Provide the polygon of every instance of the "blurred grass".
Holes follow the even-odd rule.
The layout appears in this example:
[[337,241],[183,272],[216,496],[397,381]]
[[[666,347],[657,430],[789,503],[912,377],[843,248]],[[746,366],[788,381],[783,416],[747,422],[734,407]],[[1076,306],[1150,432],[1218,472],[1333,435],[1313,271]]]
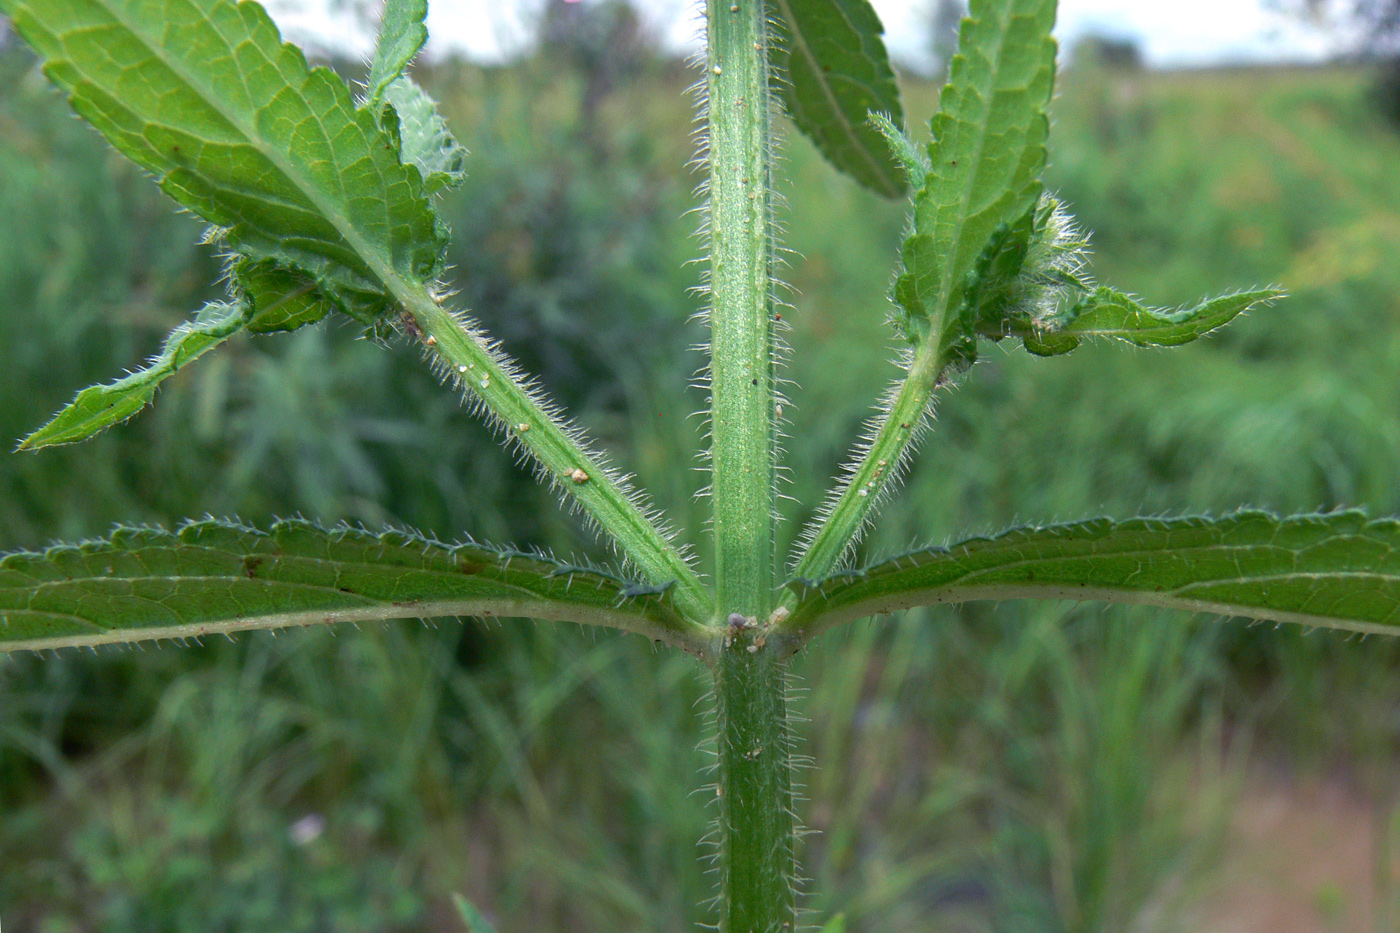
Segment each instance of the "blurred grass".
[[[635,641],[524,622],[246,636],[231,644],[0,659],[0,918],[22,930],[461,930],[450,895],[463,892],[502,930],[693,929],[711,886],[695,859],[708,822],[701,721],[706,687],[693,666]],[[1282,282],[1293,297],[1199,345],[1165,354],[1102,346],[1049,362],[991,347],[967,384],[941,402],[939,430],[866,548],[874,553],[1027,520],[1267,506],[1282,510],[1351,505],[1398,512],[1400,296],[1400,141],[1368,107],[1366,74],[1344,69],[1150,75],[1084,65],[1063,80],[1050,181],[1095,235],[1098,275],[1161,305],[1259,283]],[[813,923],[844,912],[849,930],[1159,930],[1187,928],[1192,904],[1207,890],[1247,748],[1298,768],[1344,767],[1382,801],[1395,796],[1395,645],[1132,610],[1006,604],[910,615],[826,638],[801,660],[809,838]],[[629,44],[612,53],[562,41],[510,69],[446,66],[425,75],[472,154],[470,182],[447,203],[460,297],[631,470],[702,550],[697,369],[695,198],[685,73]],[[404,346],[386,352],[341,326],[244,341],[174,379],[151,413],[78,449],[0,457],[0,541],[6,549],[100,533],[114,520],[171,522],[212,511],[258,522],[293,512],[600,554],[599,549],[436,385]],[[208,295],[218,268],[193,223],[74,120],[21,54],[0,56],[0,393],[0,435],[19,438],[80,388],[132,365]],[[903,206],[879,202],[833,174],[802,139],[785,146],[793,299],[789,463],[794,535],[893,370],[884,296],[903,225]],[[908,111],[926,118],[936,89],[912,84]]]

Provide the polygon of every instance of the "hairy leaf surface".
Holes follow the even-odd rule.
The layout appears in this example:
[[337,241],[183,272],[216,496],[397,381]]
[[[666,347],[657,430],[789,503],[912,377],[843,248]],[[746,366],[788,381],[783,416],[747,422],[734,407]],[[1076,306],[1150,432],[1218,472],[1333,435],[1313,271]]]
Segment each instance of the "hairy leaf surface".
[[914,606],[1016,598],[1087,600],[1145,604],[1219,614],[1371,632],[1400,633],[1400,520],[1371,520],[1357,511],[1281,518],[1263,512],[1241,512],[1220,518],[1100,520],[1012,531],[996,537],[975,539],[950,547],[916,552],[818,582],[800,581],[789,584],[802,598],[783,627],[791,632],[815,633],[845,621]]
[[959,47],[932,126],[934,141],[928,146],[931,166],[915,199],[913,231],[903,250],[905,270],[896,283],[895,296],[902,308],[904,335],[917,344],[927,339],[931,330],[942,331],[947,315],[960,307],[973,266],[999,228],[1012,226],[1032,212],[1040,198],[1048,132],[1046,110],[1053,87],[1056,44],[1050,35],[1055,16],[1055,0],[974,0],[962,27]]
[[395,81],[386,88],[384,99],[397,117],[402,160],[417,167],[428,191],[433,193],[460,185],[465,179],[466,149],[460,145],[440,114],[435,103],[423,89],[406,76]]
[[870,113],[886,114],[897,126],[904,118],[899,91],[882,37],[884,28],[869,0],[775,0],[770,6],[781,41],[771,57],[774,69],[784,79],[777,84],[786,112],[834,166],[885,197],[895,197],[907,191],[905,176],[882,131],[870,122]]
[[[422,280],[438,272],[442,245],[439,229],[416,172],[401,163],[396,147],[370,112],[356,109],[346,85],[328,68],[311,69],[298,49],[282,42],[266,12],[255,3],[226,0],[0,0],[20,33],[44,57],[46,73],[67,92],[74,107],[124,153],[159,177],[162,188],[180,203],[222,229],[226,244],[238,253],[310,277],[322,298],[363,320],[372,321],[395,311],[382,286],[386,274]],[[269,303],[279,296],[262,293],[256,281],[242,284],[255,304]]]
[[368,79],[368,107],[379,114],[385,130],[396,138],[403,162],[417,167],[429,193],[459,185],[465,178],[463,163],[467,154],[452,134],[431,97],[403,72],[426,43],[427,33],[424,21],[427,11],[427,0],[389,0],[385,7],[376,51]]
[[446,616],[527,617],[604,625],[676,642],[687,629],[672,605],[667,587],[640,587],[593,569],[572,566],[536,554],[497,550],[474,544],[449,546],[408,533],[375,534],[357,530],[328,531],[302,521],[279,522],[267,533],[228,523],[208,521],[188,525],[176,532],[154,529],[119,529],[109,539],[0,558],[0,651],[128,642],[157,638],[185,638],[249,629],[368,620]]
[[1060,314],[1046,321],[1034,323],[1023,337],[1025,347],[1033,353],[1046,356],[1067,353],[1089,338],[1113,338],[1144,346],[1169,347],[1183,345],[1227,324],[1245,311],[1280,298],[1283,292],[1272,289],[1237,293],[1205,301],[1195,307],[1169,311],[1154,310],[1111,288],[1100,286]]

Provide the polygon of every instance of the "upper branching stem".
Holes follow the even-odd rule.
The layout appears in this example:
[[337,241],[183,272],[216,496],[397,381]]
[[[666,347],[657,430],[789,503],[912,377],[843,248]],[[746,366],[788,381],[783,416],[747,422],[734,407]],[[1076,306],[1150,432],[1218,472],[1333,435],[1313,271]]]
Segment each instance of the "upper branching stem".
[[626,556],[640,568],[651,584],[675,584],[674,604],[692,624],[691,633],[697,644],[707,636],[703,622],[714,615],[710,597],[695,573],[675,547],[601,465],[533,397],[496,354],[420,286],[394,281],[396,295],[430,351],[455,379],[477,398],[524,449],[528,450],[559,488],[575,500],[618,544]]
[[[794,569],[796,579],[820,579],[833,571],[857,541],[876,504],[884,498],[887,486],[898,481],[898,475],[920,432],[934,393],[941,383],[950,358],[941,340],[931,339],[916,352],[904,379],[863,455],[851,471],[845,485]],[[789,608],[797,602],[796,594],[789,592],[784,599],[784,607]]]

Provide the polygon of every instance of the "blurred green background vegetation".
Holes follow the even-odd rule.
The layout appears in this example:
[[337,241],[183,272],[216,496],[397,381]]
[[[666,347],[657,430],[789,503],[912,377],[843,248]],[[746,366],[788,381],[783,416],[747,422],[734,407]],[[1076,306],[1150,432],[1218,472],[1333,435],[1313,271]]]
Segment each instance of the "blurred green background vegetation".
[[[0,658],[0,919],[17,931],[460,931],[449,895],[467,893],[503,931],[690,930],[706,919],[711,883],[696,860],[710,817],[702,749],[705,672],[636,640],[521,621],[247,635],[203,645]],[[1239,815],[1278,783],[1339,785],[1350,820],[1254,842],[1340,872],[1279,882],[1308,911],[1299,929],[1389,929],[1400,739],[1396,643],[1133,609],[1007,604],[916,613],[828,636],[800,659],[807,863],[814,923],[844,911],[851,931],[1095,931],[1220,929],[1254,881],[1241,861]],[[865,547],[871,554],[1031,522],[1095,515],[1362,506],[1379,515],[1400,512],[1400,136],[1377,115],[1363,68],[1151,73],[1084,55],[1066,75],[1055,107],[1051,183],[1095,236],[1097,275],[1163,306],[1249,285],[1283,283],[1292,297],[1200,344],[1166,354],[1103,345],[1052,361],[990,347],[965,386],[941,400],[939,428]],[[446,201],[458,298],[609,448],[703,551],[698,370],[696,188],[687,70],[654,54],[607,6],[584,29],[560,30],[530,57],[494,69],[452,62],[421,71],[472,154],[468,184]],[[116,521],[171,524],[206,513],[260,523],[291,513],[607,556],[434,381],[408,346],[377,347],[346,325],[327,325],[276,338],[242,339],[170,381],[153,411],[85,445],[37,454],[0,453],[0,547],[7,550],[102,534]],[[135,365],[214,290],[220,262],[152,184],[78,122],[20,49],[0,53],[0,439],[26,435],[79,389]],[[795,136],[783,149],[791,285],[790,538],[811,514],[874,400],[894,374],[885,300],[905,211],[854,188]],[[911,81],[906,102],[916,124],[933,111],[936,85]]]

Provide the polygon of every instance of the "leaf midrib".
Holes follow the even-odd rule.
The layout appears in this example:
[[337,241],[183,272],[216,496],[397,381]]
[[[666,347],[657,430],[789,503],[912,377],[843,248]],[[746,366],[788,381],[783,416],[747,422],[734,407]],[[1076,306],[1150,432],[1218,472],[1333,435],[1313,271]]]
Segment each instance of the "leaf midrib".
[[103,627],[89,619],[62,612],[26,609],[0,610],[0,614],[23,615],[67,619],[95,630],[89,636],[77,634],[4,643],[4,651],[43,650],[67,647],[130,643],[133,639],[166,638],[190,638],[258,629],[285,628],[313,624],[456,616],[541,618],[547,620],[610,625],[625,631],[639,631],[657,638],[666,633],[656,630],[654,621],[644,616],[619,610],[533,596],[529,599],[451,599],[377,603],[371,606],[264,613],[242,617],[152,626]]
[[[243,585],[253,584],[268,587],[284,587],[329,594],[339,598],[357,598],[372,604],[396,602],[391,598],[370,596],[366,594],[346,592],[334,586],[266,577],[251,579],[233,572],[233,574],[195,574],[95,575],[55,580],[46,580],[11,588],[0,588],[0,593],[22,591],[38,592],[43,590],[92,584],[189,583],[233,582]],[[548,600],[558,598],[543,595],[522,583],[508,582],[487,574],[477,574],[476,578],[488,581],[492,586]],[[364,563],[345,563],[307,558],[281,558],[299,563],[314,563],[347,569],[383,569],[383,565]],[[417,575],[449,580],[458,578],[459,574],[420,568],[405,568]]]

